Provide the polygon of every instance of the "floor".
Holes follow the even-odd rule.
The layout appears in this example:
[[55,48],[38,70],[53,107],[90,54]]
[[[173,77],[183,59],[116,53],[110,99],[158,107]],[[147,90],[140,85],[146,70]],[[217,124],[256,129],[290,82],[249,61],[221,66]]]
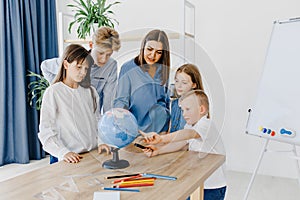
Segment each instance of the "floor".
[[[248,196],[248,200],[300,200],[300,184],[298,184],[298,180],[296,179],[283,178],[270,176],[261,175],[257,175],[253,183],[250,191]],[[252,175],[253,174],[231,171],[227,171],[226,174],[228,186],[226,200],[243,200],[245,194]]]
[[[296,179],[283,178],[268,176],[261,175],[257,175],[255,179],[249,194],[248,200],[300,200],[300,185]],[[227,171],[226,173],[228,185],[228,188],[226,196],[226,200],[242,200],[246,192],[251,176],[251,174],[239,172],[231,171]],[[48,165],[49,161],[49,158],[38,161],[33,161],[29,164],[21,165],[23,164],[11,164],[0,167],[0,182],[8,179],[23,173],[29,171]]]

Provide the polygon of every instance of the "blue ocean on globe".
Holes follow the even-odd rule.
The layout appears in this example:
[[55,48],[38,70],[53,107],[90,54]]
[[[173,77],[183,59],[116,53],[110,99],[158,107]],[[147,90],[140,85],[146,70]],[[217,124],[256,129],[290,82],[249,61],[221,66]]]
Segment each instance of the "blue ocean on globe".
[[98,134],[102,141],[107,144],[118,148],[122,148],[128,145],[133,142],[134,139],[139,135],[138,131],[138,127],[136,119],[132,113],[125,109],[119,108],[112,108],[112,109],[106,112],[105,113],[102,117],[98,123]]

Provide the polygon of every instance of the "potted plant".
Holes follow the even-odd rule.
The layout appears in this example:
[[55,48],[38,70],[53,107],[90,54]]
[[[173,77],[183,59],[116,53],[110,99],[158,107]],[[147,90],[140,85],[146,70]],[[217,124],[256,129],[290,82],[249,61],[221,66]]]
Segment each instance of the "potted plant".
[[30,106],[35,107],[37,111],[41,109],[41,106],[43,95],[47,87],[49,87],[50,84],[49,83],[43,76],[30,71],[29,70],[29,74],[27,76],[35,78],[35,80],[31,81],[28,85],[29,91],[27,95]]
[[90,33],[91,29],[94,29],[94,24],[97,24],[97,28],[101,26],[106,26],[114,28],[114,22],[118,24],[118,21],[110,17],[110,16],[114,14],[114,13],[111,9],[112,6],[121,3],[117,1],[106,5],[106,0],[75,0],[73,1],[77,4],[69,4],[66,6],[73,8],[75,12],[74,19],[69,25],[68,31],[71,33],[71,29],[74,24],[78,24],[77,32],[78,38],[83,39],[84,39],[91,34]]

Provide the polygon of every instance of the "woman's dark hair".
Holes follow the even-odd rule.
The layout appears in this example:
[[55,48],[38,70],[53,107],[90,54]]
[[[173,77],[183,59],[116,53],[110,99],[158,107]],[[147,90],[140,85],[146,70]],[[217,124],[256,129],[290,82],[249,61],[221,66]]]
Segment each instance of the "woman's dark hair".
[[163,46],[162,52],[162,56],[161,57],[157,63],[161,64],[163,65],[161,75],[161,84],[163,85],[167,83],[168,83],[169,76],[170,70],[170,56],[169,41],[167,36],[165,32],[161,30],[156,29],[149,32],[144,38],[141,44],[140,52],[138,56],[135,58],[135,62],[141,67],[143,71],[147,71],[148,67],[146,62],[144,58],[144,52],[145,46],[148,41],[154,41],[161,42]]

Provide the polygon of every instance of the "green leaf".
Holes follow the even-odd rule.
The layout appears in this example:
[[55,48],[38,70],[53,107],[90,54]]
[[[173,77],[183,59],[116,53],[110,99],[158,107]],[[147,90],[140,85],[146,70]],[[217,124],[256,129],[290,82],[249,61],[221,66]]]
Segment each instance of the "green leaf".
[[89,35],[94,23],[98,23],[98,27],[103,26],[105,26],[114,27],[114,23],[119,24],[119,22],[115,19],[110,18],[109,15],[113,15],[115,13],[111,10],[110,10],[113,5],[119,4],[122,3],[118,1],[111,3],[109,3],[106,7],[106,0],[74,0],[74,4],[68,4],[67,6],[74,9],[73,12],[75,12],[74,17],[74,21],[70,22],[68,29],[69,33],[71,33],[71,29],[75,23],[78,24],[77,30],[76,30],[78,37],[78,38],[82,38],[84,39]]
[[38,111],[41,107],[41,106],[43,95],[45,91],[50,84],[49,83],[43,76],[30,71],[29,70],[27,76],[35,79],[31,81],[30,82],[28,85],[29,91],[27,94],[27,99],[29,103],[30,106],[36,108]]

